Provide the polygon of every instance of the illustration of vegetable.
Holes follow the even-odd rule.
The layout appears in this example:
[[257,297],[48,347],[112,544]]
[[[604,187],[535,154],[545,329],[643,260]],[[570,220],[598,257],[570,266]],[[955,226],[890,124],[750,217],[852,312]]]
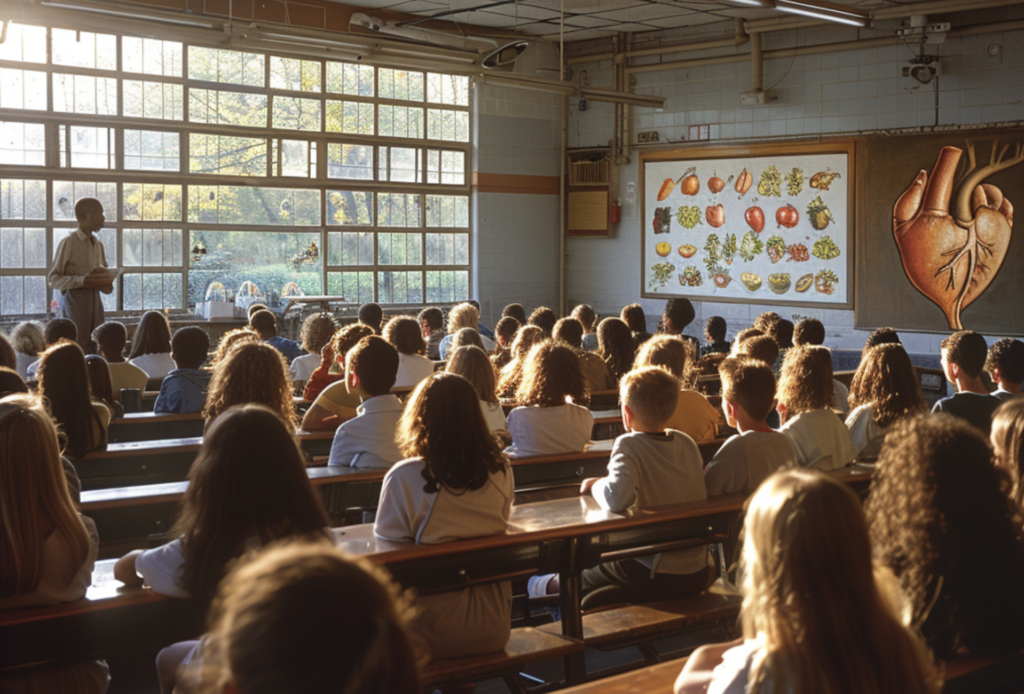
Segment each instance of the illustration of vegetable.
[[686,195],[693,196],[699,192],[700,186],[700,181],[696,175],[690,174],[682,179],[680,183],[680,192]]
[[762,285],[762,281],[759,275],[751,273],[743,273],[741,276],[741,281],[749,291],[753,292],[758,290]]
[[793,261],[798,262],[803,262],[809,260],[808,248],[803,244],[793,244],[788,246],[787,251],[789,255],[787,262]]
[[840,174],[828,170],[826,171],[817,173],[812,176],[809,182],[809,187],[816,189],[828,191],[831,183],[834,179],[841,178]]
[[761,208],[755,206],[747,209],[744,215],[744,217],[748,224],[755,232],[759,233],[764,230],[765,222],[765,216]]
[[930,174],[923,169],[895,204],[893,212],[893,231],[906,275],[913,285],[942,310],[951,330],[962,330],[961,312],[985,292],[997,275],[1007,255],[1012,235],[1013,206],[998,187],[984,182],[990,176],[1024,162],[1024,143],[1017,143],[1012,156],[1006,157],[1010,145],[1001,146],[994,140],[988,162],[978,166],[973,143],[967,142],[968,162],[956,191],[952,215],[949,210],[958,166],[964,150],[953,147],[942,147]]
[[704,249],[706,254],[704,261],[706,267],[709,275],[713,275],[722,272],[722,268],[719,264],[721,251],[722,247],[717,234],[712,233],[707,237]]
[[813,273],[809,273],[804,275],[798,279],[795,287],[795,291],[801,293],[808,291],[813,284],[814,280],[814,276]]
[[735,186],[735,190],[739,195],[740,200],[750,188],[752,184],[752,175],[745,167],[737,179]]
[[777,294],[783,294],[787,292],[791,285],[790,273],[779,273],[770,275],[768,279],[768,285],[770,290]]
[[824,236],[813,244],[812,254],[817,258],[824,260],[830,260],[840,256],[840,249],[832,240],[829,236]]
[[783,258],[786,253],[786,245],[784,240],[779,236],[771,236],[767,242],[767,253],[773,264],[776,263]]
[[724,225],[725,221],[725,212],[724,207],[720,204],[712,206],[708,206],[706,209],[706,218],[709,224],[713,227],[718,228]]
[[762,253],[764,244],[754,232],[750,231],[744,236],[740,245],[739,251],[741,258],[745,261],[750,262],[758,255]]
[[691,167],[678,179],[666,179],[663,183],[660,189],[657,197],[657,201],[663,201],[669,197],[677,184],[696,171],[696,167]]
[[701,223],[701,212],[699,207],[695,206],[688,206],[684,205],[679,207],[677,214],[677,219],[680,225],[688,229],[693,229],[696,225]]
[[684,258],[690,258],[698,252],[696,247],[692,245],[687,244],[679,247],[677,252]]
[[782,178],[781,174],[775,165],[772,165],[761,174],[757,189],[759,194],[763,196],[773,197],[777,197],[781,195],[781,186]]
[[803,187],[804,177],[802,169],[794,167],[790,173],[786,175],[785,180],[787,184],[787,191],[788,195],[793,196],[799,195]]
[[671,211],[671,207],[661,207],[655,209],[653,220],[652,219],[653,233],[655,234],[670,233]]
[[727,265],[731,265],[737,251],[736,234],[726,234],[725,241],[722,247],[722,256]]
[[718,273],[713,276],[712,279],[716,287],[724,289],[733,281],[731,277],[727,274],[723,273]]
[[726,180],[720,179],[715,171],[713,177],[708,182],[708,187],[711,192],[715,194],[720,193],[731,180],[732,182],[733,176],[731,176]]
[[818,196],[808,204],[807,211],[812,227],[817,230],[824,230],[833,219],[831,212],[820,196]]
[[671,251],[672,247],[669,242],[661,242],[656,244],[655,250],[658,255],[664,257],[669,255]]
[[796,226],[799,221],[799,214],[796,208],[791,205],[786,205],[786,206],[779,208],[776,213],[776,220],[781,227],[792,228]]
[[816,274],[814,278],[815,288],[817,292],[831,295],[834,293],[834,289],[839,280],[835,273],[830,270],[822,270]]
[[649,288],[656,291],[666,285],[671,278],[675,270],[675,265],[666,262],[656,264],[651,266],[651,270],[653,274],[652,278],[649,283]]
[[702,286],[703,281],[701,273],[696,266],[690,265],[685,268],[678,278],[681,285],[695,287]]

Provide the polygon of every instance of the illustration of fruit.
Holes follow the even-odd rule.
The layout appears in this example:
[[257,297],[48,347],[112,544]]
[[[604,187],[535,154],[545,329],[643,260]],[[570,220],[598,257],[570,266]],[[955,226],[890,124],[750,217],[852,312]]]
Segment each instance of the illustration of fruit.
[[665,242],[660,242],[656,245],[655,249],[658,255],[663,257],[667,256],[671,253],[672,247],[671,243]]
[[840,256],[840,249],[832,240],[829,236],[824,236],[813,244],[812,254],[817,258],[824,260],[833,259]]
[[803,262],[809,260],[808,248],[803,244],[790,244],[787,249],[788,255],[787,262],[793,261],[798,262]]
[[765,217],[761,208],[755,206],[747,209],[744,215],[745,220],[748,224],[755,232],[759,233],[764,230],[765,222]]
[[758,255],[762,253],[763,249],[763,243],[757,235],[752,230],[743,237],[739,250],[740,255],[743,260],[749,262],[753,260]]
[[794,167],[790,173],[786,175],[785,180],[787,184],[787,192],[789,196],[798,196],[802,190],[804,178],[802,169]]
[[743,273],[741,276],[741,281],[749,291],[753,292],[758,290],[762,285],[762,280],[759,275],[751,273]]
[[809,185],[811,188],[828,191],[833,180],[841,177],[842,176],[838,173],[827,171],[815,173],[809,181]]
[[652,219],[653,233],[656,234],[669,233],[671,220],[671,207],[661,207],[655,209],[653,220]]
[[706,267],[709,275],[714,275],[723,271],[719,265],[720,255],[722,246],[717,235],[713,233],[708,235],[704,249],[706,254],[704,261]]
[[703,280],[700,270],[695,266],[691,265],[684,268],[683,272],[678,277],[680,285],[685,286],[703,286]]
[[679,247],[677,252],[684,258],[690,258],[695,255],[697,251],[696,247],[692,245],[687,244]]
[[736,234],[726,234],[725,241],[722,247],[722,256],[728,265],[732,264],[735,255],[737,251]]
[[776,220],[781,227],[792,228],[796,226],[799,221],[799,213],[797,209],[791,205],[786,205],[786,206],[779,208],[776,213]]
[[814,276],[812,272],[799,278],[796,283],[795,291],[801,293],[808,291],[813,284],[814,280]]
[[716,287],[723,289],[727,287],[732,281],[732,279],[728,274],[722,273],[716,273],[712,279]]
[[782,176],[776,166],[772,165],[761,174],[757,189],[759,194],[763,196],[776,197],[781,196],[781,188]]
[[732,181],[733,176],[730,176],[728,180],[724,180],[718,177],[716,171],[714,175],[708,182],[708,187],[711,192],[715,194],[719,193],[724,189],[728,182]]
[[700,182],[696,175],[691,174],[683,178],[680,183],[680,192],[686,195],[693,196],[699,192],[700,186]]
[[725,221],[725,212],[724,207],[720,204],[712,206],[708,206],[706,209],[706,218],[709,224],[713,227],[718,228],[724,225]]
[[784,240],[779,236],[773,236],[768,239],[766,246],[768,255],[772,263],[776,263],[784,257],[787,248]]
[[701,223],[701,212],[699,207],[695,206],[688,206],[684,205],[679,207],[677,214],[677,220],[684,228],[691,229]]
[[675,270],[675,266],[667,262],[665,263],[659,263],[651,266],[652,276],[648,287],[656,291],[665,286],[670,279]]
[[834,293],[835,286],[839,281],[835,273],[830,270],[823,270],[814,275],[814,285],[817,292],[830,295]]
[[812,227],[817,230],[824,230],[833,219],[831,212],[819,195],[808,204],[807,211]]
[[745,167],[738,177],[735,185],[735,189],[741,199],[751,187],[752,183],[752,175]]
[[1024,143],[1018,143],[1012,156],[1006,157],[1009,145],[1000,146],[994,141],[988,162],[978,166],[973,144],[967,142],[969,165],[956,191],[953,213],[949,210],[958,167],[963,151],[955,147],[942,147],[930,174],[923,169],[895,204],[893,211],[893,231],[906,275],[913,285],[943,311],[950,329],[962,330],[961,312],[985,292],[997,275],[1007,255],[1012,233],[1013,206],[998,187],[984,182],[991,175],[1024,162]]
[[696,167],[689,167],[679,179],[666,179],[663,183],[660,189],[657,197],[657,201],[663,201],[669,197],[677,184],[685,178],[696,171]]
[[783,294],[787,292],[791,285],[790,273],[779,273],[770,275],[768,279],[768,285],[770,290],[777,294]]

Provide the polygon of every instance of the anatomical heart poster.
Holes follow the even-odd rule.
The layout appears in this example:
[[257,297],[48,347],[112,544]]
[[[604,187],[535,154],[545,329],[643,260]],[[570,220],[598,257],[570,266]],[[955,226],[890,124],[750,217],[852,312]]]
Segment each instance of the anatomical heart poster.
[[1024,335],[1024,231],[1014,228],[1014,210],[1024,210],[1024,128],[870,138],[857,149],[859,178],[856,327],[868,329],[883,326],[942,333],[966,328],[990,335]]

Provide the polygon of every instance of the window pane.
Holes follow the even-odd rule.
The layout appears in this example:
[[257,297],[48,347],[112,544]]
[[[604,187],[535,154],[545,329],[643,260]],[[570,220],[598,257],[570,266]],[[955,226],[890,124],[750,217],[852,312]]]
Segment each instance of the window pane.
[[178,273],[125,273],[124,278],[124,310],[143,310],[176,309],[182,308],[182,275]]
[[460,301],[468,298],[468,271],[428,271],[424,273],[426,277],[426,302],[430,303]]
[[182,43],[155,39],[122,36],[122,71],[163,76],[182,77]]
[[189,137],[190,149],[190,172],[197,173],[248,176],[267,176],[267,147],[266,140],[262,138],[249,138],[191,133]]
[[201,89],[189,89],[189,118],[191,122],[257,127],[267,127],[267,95]]
[[123,264],[127,267],[183,267],[182,252],[182,231],[178,229],[134,229],[128,228],[123,230]]
[[47,110],[46,85],[46,73],[28,70],[0,68],[0,108],[35,110]]
[[117,184],[108,182],[104,183],[85,182],[53,181],[53,219],[75,221],[74,204],[81,197],[93,197],[98,199],[104,207],[104,214],[107,221],[116,220],[118,215],[117,204]]
[[117,80],[113,78],[101,78],[84,75],[53,74],[53,87],[54,111],[101,115],[117,115]]
[[319,62],[271,56],[270,61],[270,88],[297,91],[321,92],[321,66]]
[[181,186],[177,185],[125,183],[123,187],[124,219],[134,221],[181,221],[182,215],[182,195]]
[[333,225],[373,225],[373,193],[364,191],[328,191],[327,196],[327,223]]
[[465,76],[431,73],[427,73],[427,101],[440,104],[465,106],[469,106],[469,78]]
[[416,194],[378,193],[378,226],[420,227],[420,196]]
[[[252,225],[320,226],[320,190],[288,189],[248,186],[221,186],[189,185],[189,222]],[[259,237],[247,236],[252,240]]]
[[0,180],[0,219],[8,220],[17,219],[46,219],[46,182],[42,180],[25,180],[4,178]]
[[124,169],[131,170],[178,171],[180,167],[179,133],[143,130],[131,130],[125,129],[123,134],[124,140]]
[[234,293],[244,281],[253,281],[269,305],[275,305],[271,297],[282,295],[285,285],[294,281],[305,294],[315,295],[322,293],[321,266],[318,247],[321,238],[318,232],[213,231],[202,230],[191,232],[190,244],[194,245],[201,242],[207,248],[207,253],[191,260],[188,274],[189,304],[194,304],[204,299],[207,286],[212,282],[221,282],[229,294]]
[[46,48],[47,44],[46,27],[29,26],[18,23],[8,22],[6,40],[0,44],[0,60],[6,60],[39,63],[47,63]]
[[411,101],[424,101],[424,73],[380,68],[378,71],[379,89],[378,97],[382,98]]
[[264,59],[263,54],[190,46],[188,54],[188,75],[190,79],[250,86],[265,86]]
[[328,143],[328,158],[327,173],[328,177],[361,180],[373,180],[373,146],[341,144],[337,143]]
[[423,108],[384,105],[378,105],[378,135],[388,137],[423,138]]
[[328,266],[370,265],[374,264],[373,232],[328,232]]
[[426,227],[448,227],[469,228],[469,196],[452,196],[426,195]]
[[46,256],[46,230],[42,228],[0,228],[0,268],[30,268],[41,269],[47,267]]
[[379,150],[379,163],[378,178],[382,181],[418,183],[422,181],[421,162],[422,150],[417,148],[387,147],[381,146]]
[[53,59],[55,65],[112,70],[116,69],[117,39],[112,35],[54,28],[51,32]]
[[326,108],[326,131],[331,132],[338,132],[373,135],[374,131],[374,105],[369,103],[328,100]]
[[429,233],[425,235],[426,255],[426,265],[469,265],[469,234]]
[[126,117],[151,118],[169,120],[183,120],[183,89],[181,85],[156,82],[123,80],[123,112]]
[[370,66],[328,61],[327,66],[327,92],[370,97],[374,96],[374,68]]
[[380,233],[378,237],[378,265],[422,265],[421,238],[420,234],[389,233]]
[[418,271],[403,272],[387,271],[378,272],[378,301],[384,303],[421,303],[423,299],[422,282],[422,273]]
[[43,314],[47,313],[46,296],[46,279],[42,274],[35,276],[0,276],[0,315]]
[[291,97],[275,96],[273,104],[273,127],[278,128],[319,132],[321,128],[320,119],[320,100]]
[[10,122],[0,121],[0,164],[40,166],[45,165],[45,126],[41,124]]
[[111,169],[115,168],[114,132],[113,128],[74,126],[65,126],[61,125],[59,130],[60,134],[60,165],[66,167]]
[[428,109],[427,139],[465,142],[469,142],[469,112],[437,109]]
[[427,183],[450,185],[465,185],[465,153],[460,151],[438,150],[428,150],[427,169]]
[[366,303],[374,300],[373,278],[373,272],[328,272],[328,295],[342,295],[347,302],[360,303]]

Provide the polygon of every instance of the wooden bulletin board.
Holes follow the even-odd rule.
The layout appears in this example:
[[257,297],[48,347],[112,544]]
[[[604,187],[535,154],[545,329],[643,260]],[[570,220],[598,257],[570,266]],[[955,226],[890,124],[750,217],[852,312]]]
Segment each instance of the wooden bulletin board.
[[574,188],[567,192],[567,235],[571,237],[604,237],[608,236],[609,196],[609,191],[607,187],[589,187],[585,188]]
[[641,226],[641,295],[646,298],[684,297],[699,300],[851,309],[854,301],[855,144],[850,141],[823,143],[675,150],[640,154]]

